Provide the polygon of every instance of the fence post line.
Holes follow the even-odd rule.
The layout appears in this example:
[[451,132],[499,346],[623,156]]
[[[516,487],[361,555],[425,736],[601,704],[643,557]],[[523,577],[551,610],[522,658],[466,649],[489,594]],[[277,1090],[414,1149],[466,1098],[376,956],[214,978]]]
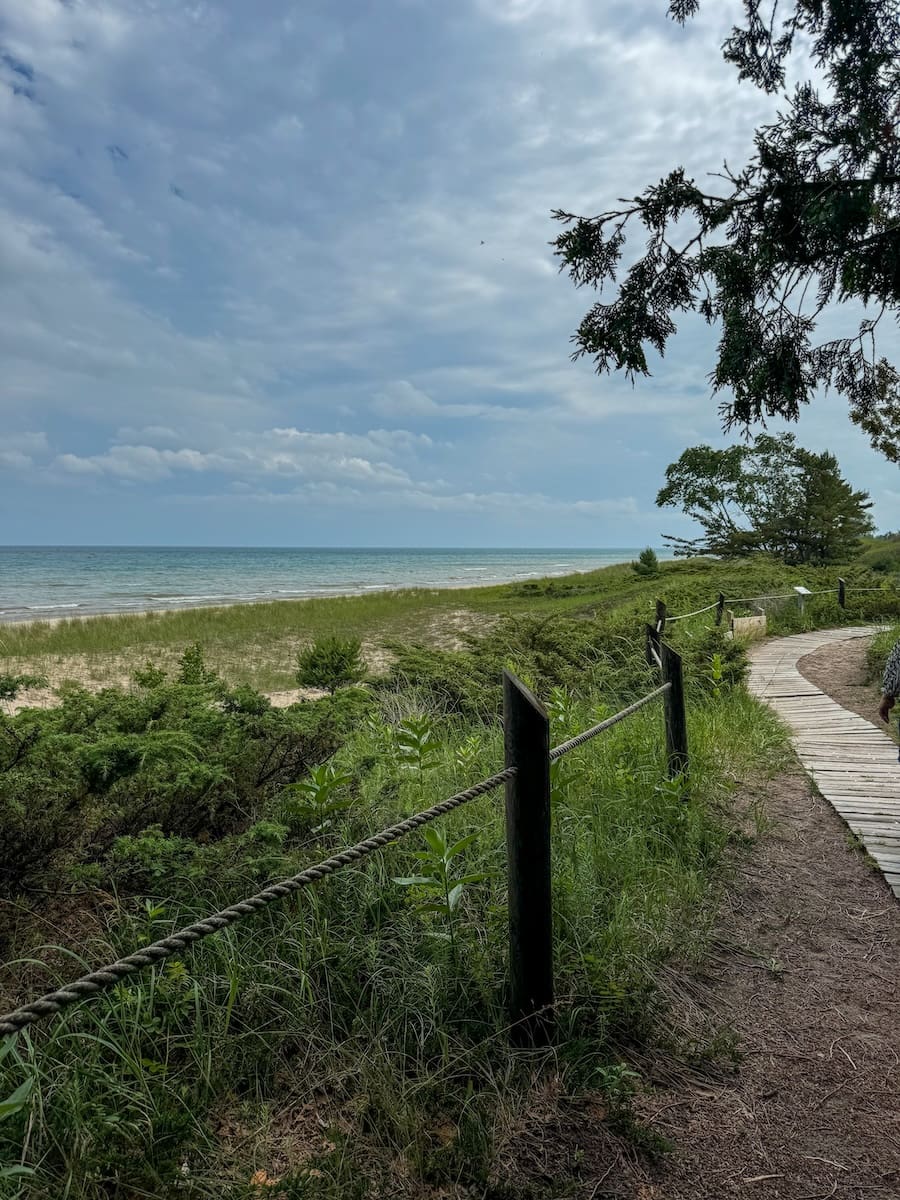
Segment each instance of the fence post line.
[[661,599],[657,599],[656,604],[656,623],[658,631],[661,634],[665,632],[667,613],[667,607],[665,602]]
[[664,707],[669,779],[687,775],[689,763],[682,657],[665,643],[661,643],[662,675],[663,681],[671,685],[664,695]]
[[516,766],[517,774],[506,783],[506,826],[508,875],[510,1014],[512,1026],[511,1038],[516,1045],[546,1045],[550,1039],[555,1025],[551,1007],[554,997],[551,875],[550,744],[548,715],[532,694],[510,671],[503,671],[505,767]]
[[716,608],[715,621],[716,626],[720,626],[722,621],[726,599],[725,594],[720,592],[718,595],[718,599]]
[[842,609],[846,607],[846,581],[842,578],[838,578],[838,601],[839,605]]

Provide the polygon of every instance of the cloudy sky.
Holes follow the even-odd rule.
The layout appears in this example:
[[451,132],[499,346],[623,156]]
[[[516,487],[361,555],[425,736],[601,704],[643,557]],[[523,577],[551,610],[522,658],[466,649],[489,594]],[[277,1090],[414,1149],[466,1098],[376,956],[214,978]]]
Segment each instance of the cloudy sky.
[[[665,467],[689,443],[722,441],[706,378],[714,339],[702,324],[688,320],[652,378],[632,386],[569,361],[569,336],[591,299],[557,272],[551,249],[553,207],[595,213],[681,163],[696,176],[745,159],[753,126],[769,112],[768,102],[736,79],[717,53],[735,6],[718,0],[684,30],[665,19],[666,0],[452,0],[26,0],[0,0],[0,501],[4,543],[637,546],[689,527],[652,504]],[[840,401],[827,399],[807,411],[799,431],[805,445],[835,450],[852,482],[871,491],[880,527],[900,528],[900,478],[850,425]]]

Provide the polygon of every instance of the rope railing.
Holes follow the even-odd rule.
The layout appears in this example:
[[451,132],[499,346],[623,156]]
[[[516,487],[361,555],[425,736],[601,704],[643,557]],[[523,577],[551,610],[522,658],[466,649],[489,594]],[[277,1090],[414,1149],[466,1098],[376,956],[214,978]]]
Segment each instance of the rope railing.
[[605,731],[619,723],[668,691],[671,687],[671,683],[667,682],[658,688],[619,712],[551,750],[549,755],[551,762],[556,760]]
[[656,629],[658,633],[663,633],[668,624],[692,618],[716,609],[716,625],[720,624],[724,610],[727,605],[749,604],[770,601],[796,599],[802,605],[806,599],[817,596],[836,595],[840,608],[846,608],[846,600],[848,592],[861,593],[890,592],[889,586],[861,587],[849,584],[842,577],[834,587],[812,590],[762,594],[748,597],[727,597],[721,592],[716,602],[687,613],[672,615],[668,614],[665,602],[656,600]]
[[[289,877],[271,884],[257,893],[191,924],[104,967],[91,971],[65,986],[53,990],[0,1017],[0,1036],[15,1034],[36,1021],[58,1014],[66,1008],[186,949],[194,943],[211,936],[274,903],[373,854],[410,833],[516,778],[520,769],[515,765],[508,765],[503,769],[425,810],[407,818]],[[672,682],[666,682],[629,706],[549,751],[546,766],[580,746],[627,718],[670,690]],[[535,706],[546,724],[547,719],[541,708]]]
[[[796,593],[767,594],[742,598],[728,598],[725,603],[730,604],[749,603],[763,600],[786,599],[796,599]],[[836,592],[837,589],[828,589]]]
[[718,600],[712,604],[688,613],[672,616],[666,616],[666,624],[690,618],[712,610],[718,607]]

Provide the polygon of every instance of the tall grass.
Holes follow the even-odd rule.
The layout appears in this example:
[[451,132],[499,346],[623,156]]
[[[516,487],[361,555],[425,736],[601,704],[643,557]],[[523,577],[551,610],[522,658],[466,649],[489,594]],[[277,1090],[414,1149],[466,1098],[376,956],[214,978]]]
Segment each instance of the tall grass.
[[[661,960],[699,951],[724,851],[735,829],[729,798],[740,780],[777,770],[785,755],[785,734],[772,716],[737,688],[713,697],[698,687],[690,705],[691,793],[665,780],[661,709],[653,705],[565,758],[553,781],[553,871],[559,1035],[556,1047],[542,1054],[511,1052],[505,1028],[506,922],[502,793],[481,798],[441,821],[451,839],[473,835],[460,868],[483,877],[462,895],[452,941],[443,915],[419,911],[423,895],[394,881],[421,873],[422,838],[412,835],[375,857],[200,944],[191,952],[38,1026],[18,1044],[22,1063],[2,1068],[0,1098],[28,1071],[36,1080],[31,1111],[0,1125],[0,1163],[23,1161],[37,1174],[15,1185],[23,1198],[191,1197],[363,1197],[404,1179],[420,1186],[486,1188],[495,1168],[494,1149],[515,1112],[522,1112],[545,1062],[570,1090],[602,1090],[618,1079],[622,1044],[649,1036],[660,1004],[653,981]],[[353,806],[301,848],[279,851],[274,833],[272,874],[284,874],[375,827],[417,810],[495,769],[502,758],[501,730],[443,720],[439,752],[418,770],[396,753],[395,711],[385,710],[385,721],[369,721],[342,746],[333,763],[358,777]],[[105,893],[105,931],[39,980],[43,988],[113,958],[257,887],[237,863],[225,874],[163,879],[141,897],[116,899],[112,880]],[[553,741],[559,741],[593,722],[603,697],[555,697]],[[14,962],[5,968],[8,981],[27,965]]]
[[870,681],[880,684],[889,654],[893,648],[900,640],[900,622],[883,630],[874,637],[867,650],[867,668]]

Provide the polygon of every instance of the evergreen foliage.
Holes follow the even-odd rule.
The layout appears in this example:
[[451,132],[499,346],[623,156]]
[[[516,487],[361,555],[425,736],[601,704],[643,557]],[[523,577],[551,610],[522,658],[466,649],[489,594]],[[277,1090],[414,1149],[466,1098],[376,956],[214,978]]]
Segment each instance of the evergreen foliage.
[[[699,186],[680,166],[618,207],[587,218],[559,210],[553,215],[567,226],[554,242],[562,265],[577,285],[618,289],[613,300],[592,305],[574,336],[576,357],[590,355],[598,371],[623,370],[629,378],[649,374],[648,349],[664,352],[679,313],[695,311],[720,330],[717,357],[709,377],[714,393],[724,395],[721,409],[726,427],[744,428],[771,415],[795,421],[817,388],[831,386],[847,398],[851,416],[885,457],[900,462],[900,373],[876,348],[876,329],[884,316],[900,304],[900,138],[897,131],[900,88],[900,10],[894,0],[743,0],[744,20],[725,42],[722,53],[744,79],[768,94],[785,91],[790,56],[805,55],[805,74],[787,95],[776,119],[756,130],[754,153],[740,171],[724,165],[713,187]],[[854,334],[814,343],[818,317],[832,303],[867,306]],[[619,278],[628,227],[636,222],[645,228],[647,250]],[[699,11],[699,0],[671,0],[669,14],[682,23]]]
[[656,577],[659,573],[659,565],[658,558],[655,552],[651,547],[647,547],[641,552],[637,561],[633,561],[631,565],[636,575],[646,578]]
[[333,693],[340,687],[360,683],[366,677],[366,668],[361,653],[361,641],[356,638],[343,639],[334,636],[319,639],[298,654],[297,682],[302,686],[321,688]]

